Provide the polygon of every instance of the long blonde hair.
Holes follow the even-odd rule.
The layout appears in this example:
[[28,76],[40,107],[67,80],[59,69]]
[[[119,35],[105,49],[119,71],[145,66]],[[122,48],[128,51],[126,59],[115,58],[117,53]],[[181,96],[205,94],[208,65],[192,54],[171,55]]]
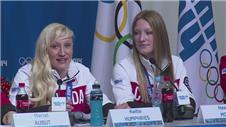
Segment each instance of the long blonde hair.
[[52,69],[50,61],[47,50],[50,45],[54,39],[60,36],[63,36],[74,37],[73,33],[69,28],[62,24],[56,23],[51,23],[44,28],[40,34],[36,44],[36,50],[34,59],[32,64],[31,77],[31,87],[32,97],[30,100],[34,102],[34,107],[45,105],[51,103],[51,99],[55,92],[56,83],[54,80],[52,73]]
[[[134,30],[136,23],[139,19],[143,19],[148,22],[151,27],[153,32],[154,42],[154,55],[153,53],[154,60],[155,60],[158,67],[162,67],[161,66],[164,58],[165,59],[168,61],[169,65],[169,67],[165,70],[163,75],[167,75],[170,76],[171,79],[174,80],[174,76],[173,69],[171,54],[169,42],[168,35],[165,24],[161,16],[158,12],[151,10],[144,10],[137,14],[133,22],[132,29],[133,34],[134,34]],[[145,69],[140,60],[140,54],[136,48],[135,43],[134,41],[133,43],[133,57],[137,73],[137,77],[141,95],[142,97],[142,101],[144,102],[148,102],[150,101],[148,97],[147,86],[147,80],[145,76]],[[160,75],[160,70],[156,69],[154,73],[155,76]]]

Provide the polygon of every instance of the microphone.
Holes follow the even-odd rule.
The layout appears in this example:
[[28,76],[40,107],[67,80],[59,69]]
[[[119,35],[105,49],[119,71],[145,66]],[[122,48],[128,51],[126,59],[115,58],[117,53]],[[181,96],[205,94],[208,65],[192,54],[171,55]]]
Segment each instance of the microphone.
[[155,65],[158,70],[160,70],[161,74],[162,73],[169,67],[169,62],[165,60],[166,61],[163,61],[164,64],[162,65],[164,65],[162,70],[159,66],[158,67],[154,58],[150,58],[149,61],[151,63]]
[[65,81],[66,83],[70,82],[74,82],[75,81],[74,77],[75,79],[75,76],[77,76],[80,71],[78,69],[78,72],[73,76],[70,78],[67,73],[67,76],[68,78],[64,80],[59,79],[55,76],[57,80],[58,89],[59,91],[61,86]]
[[72,82],[76,80],[74,78],[78,75],[80,71],[78,70],[76,74],[70,78],[67,73],[67,76],[68,78],[62,81],[65,82]]
[[[162,70],[158,65],[157,65],[155,60],[153,59],[155,58],[150,58],[149,61],[150,63],[154,64],[157,69],[160,70],[160,74],[162,74],[169,66],[169,62],[168,62],[164,64],[162,65],[164,65]],[[178,90],[178,89],[174,84],[172,81],[172,80],[169,79],[170,84],[176,89],[177,92]],[[166,77],[165,75],[164,78]]]
[[[162,74],[169,66],[169,62],[165,63],[162,70],[156,63],[155,59],[151,58],[150,57],[149,62],[155,65],[158,70],[160,70],[160,74]],[[174,113],[178,115],[181,116],[185,115],[186,111],[185,106],[183,105],[178,105],[180,106],[176,107],[176,111],[178,112]],[[164,76],[164,80],[165,80],[169,81],[170,85],[171,85],[177,90],[175,91],[179,91],[179,90],[172,81],[169,76]]]
[[58,79],[57,82],[58,86],[58,90],[60,90],[60,88],[63,82],[61,79]]
[[155,65],[157,69],[158,68],[161,72],[163,72],[161,68],[158,67],[154,59],[152,57],[151,59],[150,57],[149,62]]

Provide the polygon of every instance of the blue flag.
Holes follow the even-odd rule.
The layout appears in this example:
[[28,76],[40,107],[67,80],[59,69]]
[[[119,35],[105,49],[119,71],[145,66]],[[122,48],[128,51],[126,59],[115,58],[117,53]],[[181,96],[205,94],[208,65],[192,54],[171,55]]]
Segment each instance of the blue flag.
[[179,1],[179,12],[178,35],[178,51],[179,55],[182,59],[187,69],[187,73],[189,77],[189,81],[193,94],[195,97],[197,105],[197,108],[199,108],[199,105],[208,104],[212,104],[221,103],[223,100],[223,92],[219,84],[218,58],[217,49],[214,21],[211,1],[202,1],[194,0],[190,1]]

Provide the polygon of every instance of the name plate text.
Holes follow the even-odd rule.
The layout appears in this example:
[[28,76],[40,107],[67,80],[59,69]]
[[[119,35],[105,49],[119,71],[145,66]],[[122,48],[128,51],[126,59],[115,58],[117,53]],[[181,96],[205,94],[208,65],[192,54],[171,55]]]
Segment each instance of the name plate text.
[[39,126],[40,127],[44,126],[53,127],[70,127],[70,124],[68,112],[41,112],[37,113],[17,113],[13,115],[13,127],[35,127]]
[[147,108],[140,108],[122,109],[113,109],[109,111],[107,121],[107,126],[119,127],[126,126],[140,126],[157,125],[164,125],[164,123],[162,117],[161,112],[159,107],[151,107]]
[[202,105],[200,106],[202,115],[203,122],[206,123],[226,123],[226,105],[224,104],[220,105]]

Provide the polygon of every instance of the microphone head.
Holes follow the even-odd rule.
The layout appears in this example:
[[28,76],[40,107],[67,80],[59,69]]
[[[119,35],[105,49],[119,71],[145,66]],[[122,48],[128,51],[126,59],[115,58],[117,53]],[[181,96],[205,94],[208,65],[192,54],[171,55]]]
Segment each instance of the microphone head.
[[149,61],[151,63],[155,65],[156,67],[156,63],[154,58],[150,58]]
[[63,81],[60,79],[58,79],[57,82],[58,85],[62,85]]
[[161,63],[161,66],[158,66],[156,63],[156,62],[154,58],[150,58],[149,61],[151,63],[155,65],[157,69],[159,69],[161,72],[162,73],[169,67],[169,63],[167,59],[163,59]]

